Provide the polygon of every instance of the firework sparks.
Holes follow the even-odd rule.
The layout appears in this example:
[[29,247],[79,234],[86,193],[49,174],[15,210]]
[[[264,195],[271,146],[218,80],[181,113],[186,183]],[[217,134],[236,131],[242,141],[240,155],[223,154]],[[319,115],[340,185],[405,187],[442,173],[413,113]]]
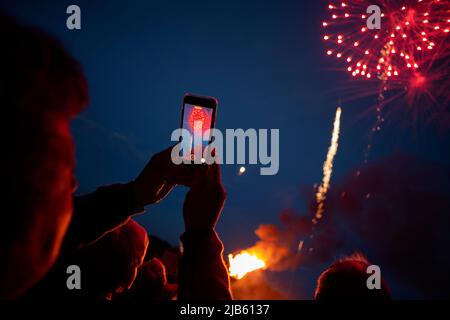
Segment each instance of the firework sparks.
[[324,201],[326,197],[327,192],[330,186],[331,174],[332,174],[334,158],[337,152],[340,129],[340,119],[342,110],[339,106],[336,111],[333,127],[333,131],[331,140],[331,144],[328,150],[327,156],[323,166],[323,177],[322,184],[318,188],[316,194],[316,198],[317,208],[315,216],[313,222],[315,223],[323,217],[324,207]]
[[390,90],[397,90],[401,93],[406,93],[407,102],[412,105],[422,98],[428,98],[428,102],[435,104],[438,97],[444,99],[445,106],[448,86],[446,79],[448,75],[448,62],[446,58],[450,55],[450,47],[447,40],[450,28],[450,10],[448,1],[432,0],[409,0],[405,1],[383,0],[378,3],[381,9],[381,30],[369,30],[366,25],[367,18],[366,9],[370,5],[369,1],[359,0],[348,0],[350,1],[328,4],[330,19],[322,23],[324,30],[323,38],[327,44],[325,51],[327,56],[335,57],[352,77],[368,80],[382,80],[381,86]]
[[242,279],[247,273],[260,269],[265,268],[267,264],[255,254],[244,250],[234,256],[231,254],[228,255],[229,263],[229,270],[230,276],[238,279]]
[[431,58],[438,45],[447,37],[450,25],[448,10],[448,3],[444,1],[429,0],[409,1],[409,6],[399,6],[398,1],[386,0],[382,1],[381,30],[369,30],[366,26],[367,17],[364,13],[369,3],[365,1],[355,0],[344,3],[328,6],[333,21],[323,23],[325,31],[324,39],[332,45],[326,51],[327,55],[345,60],[347,71],[356,77],[370,78],[375,75],[380,79],[397,78],[404,72],[414,75],[423,62]]

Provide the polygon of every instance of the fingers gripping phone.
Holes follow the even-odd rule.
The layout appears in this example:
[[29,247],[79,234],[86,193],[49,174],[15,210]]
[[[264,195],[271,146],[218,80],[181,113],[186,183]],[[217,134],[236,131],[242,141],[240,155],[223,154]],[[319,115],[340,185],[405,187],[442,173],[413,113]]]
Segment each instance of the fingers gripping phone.
[[[181,128],[186,129],[189,131],[192,138],[191,143],[191,160],[194,160],[194,155],[202,155],[204,150],[209,143],[211,143],[211,137],[206,135],[208,129],[214,129],[216,117],[217,101],[214,97],[198,96],[186,93],[183,98],[183,103],[181,115]],[[202,139],[195,138],[195,135],[199,136],[201,134]]]

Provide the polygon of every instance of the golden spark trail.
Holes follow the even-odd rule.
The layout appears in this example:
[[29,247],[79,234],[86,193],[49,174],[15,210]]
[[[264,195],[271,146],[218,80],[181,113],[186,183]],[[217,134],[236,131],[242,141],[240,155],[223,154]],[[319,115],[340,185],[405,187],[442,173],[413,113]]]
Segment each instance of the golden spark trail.
[[323,166],[323,177],[322,184],[318,188],[316,194],[316,198],[317,208],[315,216],[313,220],[314,223],[318,223],[316,222],[323,217],[324,207],[324,201],[326,197],[327,192],[330,186],[330,182],[333,166],[334,158],[337,152],[340,129],[340,119],[342,110],[339,106],[337,109],[333,126],[333,131],[331,140],[331,144],[328,150],[327,156]]

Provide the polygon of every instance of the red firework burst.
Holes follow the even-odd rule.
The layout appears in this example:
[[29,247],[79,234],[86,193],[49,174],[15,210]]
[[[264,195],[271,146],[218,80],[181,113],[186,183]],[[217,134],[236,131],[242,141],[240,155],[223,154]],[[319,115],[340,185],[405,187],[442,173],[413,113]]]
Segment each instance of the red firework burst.
[[368,80],[375,79],[382,80],[382,91],[400,89],[406,93],[407,100],[412,104],[422,97],[428,97],[431,102],[436,102],[436,98],[443,96],[446,105],[448,101],[449,45],[447,41],[450,27],[450,6],[448,1],[432,0],[412,0],[408,1],[382,0],[377,3],[381,10],[381,30],[368,30],[366,22],[370,14],[366,13],[367,7],[375,3],[362,0],[350,0],[343,2],[335,2],[328,5],[330,18],[322,23],[325,32],[323,38],[329,46],[326,50],[326,54],[340,61],[350,75],[356,78],[362,78]]

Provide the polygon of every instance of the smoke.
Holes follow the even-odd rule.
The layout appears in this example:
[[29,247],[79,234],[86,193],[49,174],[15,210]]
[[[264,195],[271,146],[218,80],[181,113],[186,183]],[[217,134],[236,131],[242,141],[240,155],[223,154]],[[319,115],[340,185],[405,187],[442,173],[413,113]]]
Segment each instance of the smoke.
[[331,231],[332,238],[340,242],[340,246],[327,248],[330,253],[342,252],[346,248],[361,249],[369,256],[369,260],[381,266],[393,286],[393,293],[395,298],[395,288],[400,287],[417,294],[413,298],[440,298],[449,296],[448,286],[450,284],[448,272],[450,265],[450,258],[448,253],[450,218],[450,168],[425,161],[417,158],[405,156],[394,156],[362,170],[351,173],[344,183],[334,189],[332,197],[327,205],[330,218],[324,232]]
[[266,262],[267,269],[274,271],[282,271],[288,269],[292,269],[298,266],[299,262],[299,255],[295,254],[295,243],[298,235],[306,233],[311,229],[311,222],[309,218],[296,215],[295,211],[291,209],[287,209],[280,213],[280,226],[273,224],[263,224],[258,227],[255,232],[259,239],[254,246],[247,249],[250,252],[255,252],[260,258]]
[[[297,213],[292,208],[280,212],[280,224],[261,224],[255,232],[260,240],[249,250],[254,250],[266,261],[268,271],[283,271],[301,266],[318,272],[322,271],[324,265],[333,263],[337,258],[359,251],[366,255],[371,263],[379,265],[392,291],[393,297],[399,296],[409,298],[444,298],[449,296],[450,274],[450,258],[448,254],[450,239],[450,168],[409,156],[396,155],[385,159],[375,164],[350,172],[344,180],[329,190],[326,201],[326,214],[318,224],[312,224],[310,217],[315,213],[316,200],[314,192],[310,190],[305,196],[310,206],[310,212],[306,214]],[[297,276],[296,281],[308,281]]]
[[323,178],[322,183],[318,188],[316,195],[316,213],[312,220],[306,216],[298,216],[293,209],[288,209],[281,212],[280,217],[281,226],[270,224],[261,224],[255,232],[260,240],[252,247],[246,250],[257,253],[259,257],[265,261],[268,269],[275,271],[280,271],[297,267],[300,260],[300,252],[303,248],[305,242],[302,237],[311,233],[313,227],[312,224],[316,224],[323,216],[324,208],[324,203],[328,190],[329,190],[334,158],[337,152],[340,129],[340,119],[342,110],[339,106],[336,111],[333,127],[331,142],[323,168]]

